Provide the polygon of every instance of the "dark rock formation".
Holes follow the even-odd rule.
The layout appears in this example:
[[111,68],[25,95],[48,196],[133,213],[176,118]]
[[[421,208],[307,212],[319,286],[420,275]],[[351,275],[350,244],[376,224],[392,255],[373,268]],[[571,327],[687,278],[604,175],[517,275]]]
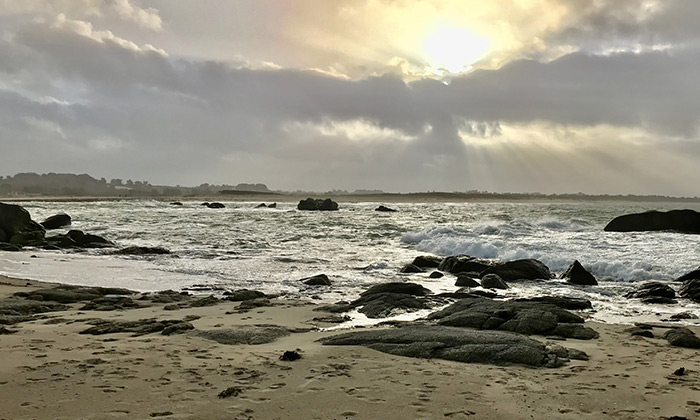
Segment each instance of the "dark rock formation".
[[164,248],[158,247],[132,246],[124,248],[115,251],[111,254],[118,255],[134,255],[138,256],[143,255],[157,255],[170,254],[170,251]]
[[244,325],[228,329],[224,329],[197,331],[195,335],[223,344],[232,345],[244,344],[253,345],[269,343],[274,341],[282,337],[289,335],[292,331],[282,326],[270,325]]
[[282,356],[280,356],[279,360],[284,361],[295,361],[301,359],[302,356],[296,351],[289,351],[289,350],[284,352]]
[[66,214],[59,214],[51,216],[39,224],[47,230],[59,229],[71,225],[72,221],[71,217]]
[[385,283],[376,285],[362,293],[360,297],[353,302],[322,306],[316,309],[318,310],[336,313],[345,312],[356,308],[370,318],[381,318],[389,316],[396,311],[412,311],[430,308],[429,303],[425,297],[431,293],[429,290],[417,284],[395,282],[393,283]]
[[81,308],[79,310],[111,311],[138,308],[142,306],[129,297],[125,296],[106,296],[93,299]]
[[234,302],[251,300],[260,298],[264,298],[266,297],[265,293],[261,292],[261,291],[245,289],[240,289],[242,290],[238,290],[231,292],[225,292],[226,300],[234,301]]
[[44,228],[40,225],[32,220],[29,212],[19,205],[0,203],[0,238],[5,242],[9,241],[18,245],[18,241],[12,242],[12,238],[19,234],[33,234],[35,233],[43,239],[44,232]]
[[700,302],[700,279],[691,279],[685,281],[681,287],[679,291],[679,295],[686,298],[690,299],[696,302]]
[[498,331],[481,331],[441,326],[418,325],[392,329],[355,332],[328,337],[320,340],[324,345],[359,345],[390,354],[418,358],[435,358],[470,363],[485,363],[499,365],[518,364],[538,367],[543,366],[560,366],[567,361],[560,356],[563,348],[553,352],[540,342],[521,335]]
[[507,289],[509,288],[505,281],[497,274],[486,274],[481,280],[481,287],[489,289]]
[[631,327],[626,329],[625,331],[629,333],[630,335],[635,336],[640,336],[650,338],[654,338],[654,335],[651,329],[638,327],[634,326],[636,327]]
[[592,309],[592,305],[590,301],[586,299],[578,298],[555,296],[537,296],[539,297],[527,298],[522,298],[516,299],[513,301],[524,303],[528,302],[533,303],[541,303],[553,305],[563,309],[572,310],[581,310]]
[[227,207],[222,203],[217,202],[213,202],[212,203],[208,203],[205,205],[209,208],[214,209],[221,209]]
[[34,319],[33,315],[42,313],[67,310],[71,307],[62,304],[51,302],[46,302],[27,300],[14,297],[0,300],[0,325],[5,325],[28,321]]
[[407,264],[401,268],[400,271],[402,273],[421,273],[426,271],[422,268],[413,264]]
[[675,299],[676,295],[675,291],[669,285],[659,282],[654,281],[650,282],[647,282],[641,285],[637,290],[627,293],[624,297],[631,298],[637,298],[646,303],[673,304],[678,303]]
[[697,269],[689,272],[675,279],[676,282],[684,282],[695,279],[700,280],[700,268]]
[[267,205],[265,203],[261,203],[256,206],[254,207],[257,208],[267,208]]
[[526,334],[556,335],[568,338],[590,339],[597,337],[597,333],[593,330],[582,325],[584,320],[579,316],[556,306],[549,304],[526,302],[507,301],[503,302],[483,298],[473,297],[460,300],[440,311],[428,315],[428,320],[436,320],[441,325],[485,329],[503,330]]
[[454,274],[465,272],[473,272],[471,271],[480,272],[490,267],[494,264],[490,261],[481,259],[466,255],[447,256],[439,265],[438,268],[440,271],[447,272]]
[[672,210],[667,212],[651,211],[643,213],[631,214],[616,217],[605,226],[604,230],[618,232],[645,231],[674,231],[684,233],[700,233],[700,213],[692,210]]
[[482,285],[474,279],[470,276],[466,275],[459,275],[456,280],[455,285],[455,286],[460,287],[478,287]]
[[425,268],[437,268],[440,264],[442,262],[443,258],[435,256],[424,255],[422,256],[418,256],[414,258],[412,264],[418,267]]
[[115,244],[101,236],[85,233],[79,230],[71,230],[64,235],[58,235],[46,238],[46,242],[51,245],[61,248],[69,248],[73,247],[88,248],[106,248],[115,246]]
[[552,275],[548,267],[538,260],[532,259],[522,259],[499,264],[485,269],[480,274],[482,278],[488,274],[498,274],[505,282],[513,282],[523,280],[552,279]]
[[561,278],[566,279],[568,283],[579,285],[598,285],[598,283],[594,276],[581,265],[578,260],[575,260],[567,269],[562,275]]
[[170,205],[175,206],[183,206],[183,203],[178,201],[174,201],[176,202],[171,202]]
[[664,338],[668,340],[668,341],[672,346],[688,348],[700,348],[700,340],[690,329],[683,327],[675,328],[668,331],[664,334]]
[[438,271],[434,271],[429,274],[429,278],[434,279],[440,278],[444,277],[444,274]]
[[316,211],[333,211],[338,210],[338,203],[330,199],[318,199],[309,198],[300,201],[297,206],[297,210]]
[[[183,320],[164,320],[160,321],[153,319],[145,319],[134,321],[125,321],[103,320],[99,319],[88,321],[88,323],[93,326],[79,332],[80,334],[99,335],[119,333],[133,333],[133,336],[139,336],[151,333],[160,332],[165,334],[166,328],[187,322]],[[177,329],[190,329],[181,326]]]
[[39,289],[28,292],[18,292],[13,295],[27,299],[39,301],[63,303],[63,304],[74,303],[85,301],[92,301],[110,295],[131,295],[135,292],[119,288],[111,288],[89,287],[66,285],[62,285],[54,288]]
[[383,206],[385,205],[381,205],[375,209],[375,211],[384,212],[396,212],[397,210],[390,208]]
[[332,285],[331,281],[326,274],[320,274],[305,278],[298,280],[305,284],[311,286],[328,286]]

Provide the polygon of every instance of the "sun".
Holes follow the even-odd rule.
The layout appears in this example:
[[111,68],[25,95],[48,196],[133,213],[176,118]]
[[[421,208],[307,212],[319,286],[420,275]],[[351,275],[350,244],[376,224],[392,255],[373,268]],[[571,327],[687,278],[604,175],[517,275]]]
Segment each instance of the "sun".
[[460,73],[465,72],[471,69],[473,64],[481,58],[488,52],[490,45],[489,40],[474,33],[468,29],[463,27],[440,27],[425,38],[422,44],[424,56],[433,70],[441,71],[446,70],[451,73]]

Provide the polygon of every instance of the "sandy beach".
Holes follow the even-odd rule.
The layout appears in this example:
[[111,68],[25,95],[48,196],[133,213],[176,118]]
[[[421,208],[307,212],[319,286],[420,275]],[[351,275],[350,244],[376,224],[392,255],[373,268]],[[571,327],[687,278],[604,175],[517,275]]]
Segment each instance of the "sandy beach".
[[[324,315],[314,311],[315,303],[272,300],[272,306],[243,311],[237,308],[240,303],[223,301],[212,306],[165,310],[163,303],[141,308],[106,312],[79,310],[82,304],[72,304],[68,310],[35,315],[35,320],[4,326],[14,333],[0,335],[0,419],[107,419],[111,418],[224,419],[466,419],[667,419],[698,418],[700,411],[700,358],[696,350],[672,347],[661,337],[664,328],[654,328],[655,338],[631,337],[624,325],[586,324],[600,333],[600,338],[586,341],[569,339],[561,344],[585,351],[591,358],[586,361],[573,361],[561,368],[533,368],[518,366],[496,366],[398,357],[361,347],[322,346],[316,340],[339,332],[320,330],[331,325],[315,319]],[[155,332],[138,336],[127,333],[96,335],[79,334],[97,319],[132,320],[147,319],[190,319],[196,330],[236,329],[245,326],[275,325],[291,329],[292,333],[267,344],[222,344],[187,332],[166,336]],[[52,286],[44,283],[1,277],[0,298]],[[287,350],[295,350],[303,357],[295,361],[281,361],[280,356]],[[673,375],[680,366],[686,368],[683,376]]]

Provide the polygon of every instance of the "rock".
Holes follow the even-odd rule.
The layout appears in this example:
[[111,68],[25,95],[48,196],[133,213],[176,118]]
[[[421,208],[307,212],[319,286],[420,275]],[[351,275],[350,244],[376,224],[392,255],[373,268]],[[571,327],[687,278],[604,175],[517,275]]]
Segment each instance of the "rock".
[[111,247],[115,245],[114,243],[100,236],[91,234],[87,234],[79,230],[70,230],[66,235],[59,235],[46,239],[53,243],[60,243],[65,238],[72,240],[71,245],[73,242],[76,246],[84,248],[100,248]]
[[161,291],[150,294],[145,295],[140,299],[145,300],[149,300],[154,303],[163,303],[167,304],[175,302],[179,302],[190,299],[191,295],[186,292],[178,292],[171,290],[164,290],[166,291]]
[[550,356],[545,345],[537,341],[521,335],[499,331],[482,331],[442,326],[417,325],[383,330],[373,330],[347,333],[320,339],[323,345],[359,345],[390,354],[407,357],[450,360],[468,363],[483,363],[499,365],[517,364],[538,367],[547,365],[550,361],[559,359],[556,355]]
[[636,290],[625,294],[625,297],[630,298],[648,299],[651,298],[665,298],[672,299],[676,297],[675,291],[668,285],[657,281],[645,282]]
[[261,203],[254,208],[267,208],[267,205],[265,203]]
[[297,206],[297,210],[314,211],[334,211],[338,210],[338,203],[330,199],[324,199],[326,200],[318,199],[309,198],[300,201]]
[[328,286],[333,285],[327,275],[323,274],[319,274],[317,275],[305,278],[298,280],[305,284],[311,286]]
[[700,279],[691,279],[685,281],[681,287],[679,291],[679,295],[686,298],[690,299],[696,302],[700,302]]
[[486,274],[481,280],[481,287],[489,289],[508,289],[508,286],[499,275],[495,274]]
[[43,242],[44,238],[44,231],[32,231],[30,232],[21,232],[17,233],[10,238],[9,242],[10,244],[22,247],[23,246],[31,246]]
[[375,211],[384,212],[397,212],[397,210],[390,208],[383,206],[385,205],[381,205],[375,209]]
[[15,298],[0,299],[0,325],[9,325],[29,321],[34,319],[33,315],[50,312],[67,310],[71,308],[65,305],[51,302],[41,302]]
[[143,319],[135,321],[125,321],[103,320],[99,319],[88,321],[93,327],[80,331],[79,334],[99,335],[119,333],[133,333],[133,336],[139,336],[151,333],[164,331],[168,327],[185,322],[184,320],[166,320],[160,321],[153,319]]
[[674,375],[679,376],[683,376],[685,373],[685,368],[683,367],[681,367],[677,369],[673,372]]
[[672,210],[667,212],[651,211],[643,213],[631,214],[616,217],[604,227],[604,231],[619,232],[646,231],[674,231],[682,233],[691,233],[695,234],[700,233],[700,214],[694,210]]
[[160,333],[167,336],[174,334],[179,334],[185,331],[194,329],[194,327],[191,323],[182,321],[184,322],[180,322],[166,326]]
[[592,305],[590,301],[586,299],[580,298],[553,296],[539,296],[539,297],[515,299],[515,302],[522,302],[541,303],[553,305],[563,309],[572,310],[579,310],[592,309]]
[[649,329],[647,329],[639,327],[630,327],[632,328],[627,328],[625,331],[629,333],[630,335],[635,336],[640,336],[650,338],[654,338],[654,336],[653,332]]
[[36,232],[42,239],[45,231],[43,227],[32,220],[29,212],[19,205],[0,203],[0,230],[5,241],[9,240],[18,234],[24,234]]
[[79,309],[82,310],[109,311],[137,308],[142,306],[135,302],[131,298],[124,296],[104,296],[106,297],[95,298]]
[[0,242],[0,251],[17,252],[22,250],[21,246],[5,243]]
[[491,261],[480,259],[466,255],[447,256],[439,265],[438,268],[440,271],[447,272],[454,274],[473,271],[480,272],[494,265]]
[[513,282],[521,280],[551,279],[552,275],[548,267],[538,260],[532,259],[522,259],[499,264],[485,269],[480,274],[482,278],[488,274],[497,274],[506,282]]
[[455,285],[455,286],[460,287],[477,287],[481,286],[481,284],[471,277],[466,275],[459,275],[456,280]]
[[214,209],[221,209],[227,207],[222,203],[217,202],[213,202],[212,203],[208,203],[205,205],[209,208]]
[[432,293],[430,290],[418,284],[414,283],[392,282],[387,283],[381,283],[373,286],[361,293],[361,296],[365,296],[382,293],[395,293],[419,296],[425,296]]
[[282,337],[289,335],[291,331],[284,327],[272,325],[242,325],[234,328],[213,330],[195,331],[195,335],[223,344],[230,345],[246,344],[251,345],[263,344],[272,342]]
[[587,339],[596,337],[597,333],[593,330],[582,325],[583,319],[579,316],[556,306],[549,304],[528,302],[500,301],[477,297],[473,297],[460,300],[445,308],[428,316],[428,320],[436,320],[441,325],[482,329],[511,331],[523,334],[529,334],[556,335],[566,337]]
[[561,276],[562,279],[566,279],[568,283],[579,285],[598,285],[598,283],[594,276],[581,265],[578,260],[575,260],[567,269]]
[[196,299],[189,303],[190,308],[191,307],[204,307],[217,305],[221,301],[213,295],[209,295],[211,296],[208,296]]
[[217,395],[219,399],[228,398],[234,395],[234,397],[240,395],[246,389],[240,386],[233,386],[235,387],[230,387],[222,391]]
[[641,302],[648,304],[665,304],[667,305],[676,304],[679,302],[675,299],[664,297],[652,296],[650,297],[646,297],[641,299]]
[[680,282],[685,282],[691,280],[696,279],[700,280],[700,268],[695,270],[694,270],[683,275],[676,279],[675,280],[675,281]]
[[248,310],[263,307],[268,307],[273,305],[269,299],[265,298],[259,298],[253,299],[243,301],[239,304],[238,309],[241,310]]
[[170,254],[170,251],[164,248],[158,247],[134,246],[123,248],[112,252],[113,255],[134,255],[138,256],[143,255],[157,255]]
[[295,361],[301,359],[301,355],[296,351],[285,351],[282,356],[281,355],[279,359],[282,361]]
[[425,271],[424,269],[413,264],[407,264],[401,268],[400,271],[402,273],[421,273]]
[[38,289],[28,292],[18,292],[13,295],[27,299],[39,301],[47,301],[67,304],[70,303],[75,303],[83,301],[92,301],[110,295],[130,295],[135,293],[126,289],[114,288],[86,287],[80,286],[63,285],[53,288]]
[[71,217],[66,214],[59,214],[51,216],[39,224],[47,230],[59,229],[71,225],[72,221]]
[[277,203],[272,203],[268,205],[268,208],[273,208],[271,209],[277,208]]
[[700,348],[700,340],[690,329],[683,327],[675,328],[668,331],[664,334],[664,338],[668,340],[668,341],[672,346],[688,348]]
[[376,293],[363,296],[351,303],[352,308],[359,308],[358,311],[364,314],[369,318],[384,318],[392,315],[399,311],[411,312],[416,310],[425,309],[430,309],[425,300],[410,294],[394,293]]
[[697,315],[691,312],[680,312],[669,317],[671,318],[669,319],[676,320],[699,319]]
[[441,257],[434,256],[424,255],[415,257],[412,263],[414,265],[421,268],[437,268],[443,260]]
[[0,327],[0,335],[8,335],[12,334],[17,333],[17,330],[11,330],[5,327]]
[[170,205],[175,206],[183,206],[183,203],[178,201],[174,201],[176,202],[171,202]]
[[223,294],[227,296],[225,299],[231,301],[237,302],[238,301],[243,301],[256,299],[261,298],[265,298],[266,296],[264,292],[253,290],[246,289],[237,290],[232,292],[227,292]]

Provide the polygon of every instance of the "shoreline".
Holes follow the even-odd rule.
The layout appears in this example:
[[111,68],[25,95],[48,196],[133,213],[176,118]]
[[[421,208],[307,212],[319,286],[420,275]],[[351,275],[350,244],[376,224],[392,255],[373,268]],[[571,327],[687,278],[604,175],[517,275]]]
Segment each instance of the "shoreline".
[[[631,337],[623,325],[586,322],[600,333],[600,338],[586,341],[567,339],[560,344],[587,352],[591,359],[552,369],[517,366],[497,366],[395,356],[356,346],[323,346],[315,340],[342,332],[318,330],[327,325],[315,319],[324,314],[312,311],[314,302],[272,301],[272,305],[241,311],[237,302],[220,302],[211,306],[164,310],[165,304],[107,312],[79,309],[76,304],[66,311],[44,313],[32,321],[6,326],[16,333],[0,336],[0,388],[3,392],[0,419],[57,419],[154,418],[177,419],[384,419],[403,418],[492,419],[579,419],[610,418],[639,419],[694,418],[700,410],[700,356],[696,350],[672,347],[663,338]],[[154,333],[134,337],[129,334],[88,335],[78,334],[97,318],[114,320],[175,319],[199,316],[191,322],[197,330],[215,330],[255,325],[278,325],[295,331],[267,344],[222,344],[185,333],[166,336]],[[56,284],[0,276],[0,299],[19,291],[27,292]],[[290,363],[278,359],[286,350],[297,350],[303,358]],[[688,373],[678,377],[672,372],[682,366]],[[232,395],[225,399],[217,396],[230,387]],[[656,337],[664,331],[655,328]]]

